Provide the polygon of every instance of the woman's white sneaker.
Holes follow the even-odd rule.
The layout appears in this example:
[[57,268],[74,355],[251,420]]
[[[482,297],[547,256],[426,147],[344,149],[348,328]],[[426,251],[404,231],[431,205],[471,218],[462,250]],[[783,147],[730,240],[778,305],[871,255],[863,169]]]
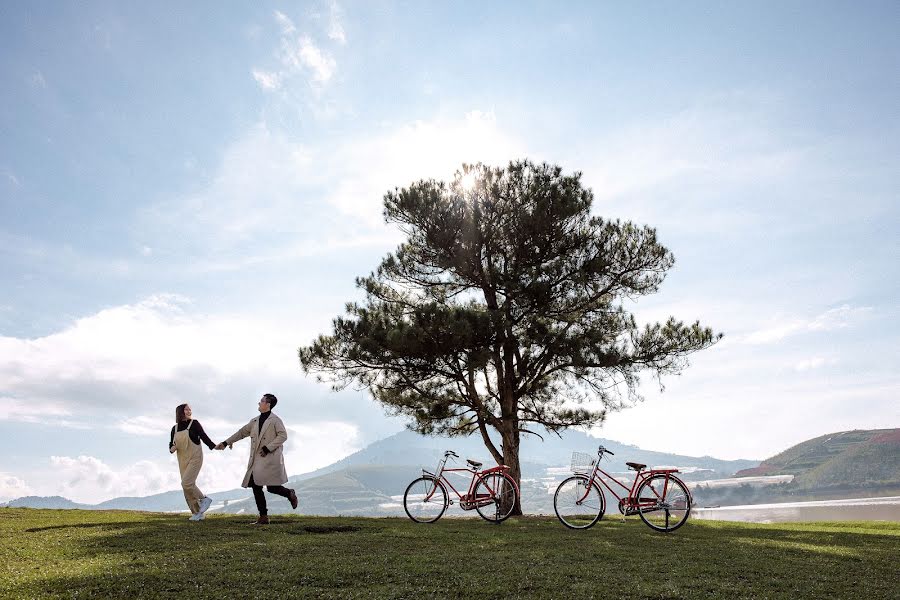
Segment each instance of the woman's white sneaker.
[[206,497],[201,499],[199,503],[199,514],[204,514],[208,510],[212,503],[212,499],[210,497]]

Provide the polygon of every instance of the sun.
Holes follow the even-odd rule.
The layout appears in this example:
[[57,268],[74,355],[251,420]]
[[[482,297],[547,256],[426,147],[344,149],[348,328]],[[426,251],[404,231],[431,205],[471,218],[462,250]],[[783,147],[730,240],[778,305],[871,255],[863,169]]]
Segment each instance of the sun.
[[470,192],[474,190],[477,182],[477,178],[475,172],[471,171],[464,175],[460,178],[459,183],[461,189],[466,192]]

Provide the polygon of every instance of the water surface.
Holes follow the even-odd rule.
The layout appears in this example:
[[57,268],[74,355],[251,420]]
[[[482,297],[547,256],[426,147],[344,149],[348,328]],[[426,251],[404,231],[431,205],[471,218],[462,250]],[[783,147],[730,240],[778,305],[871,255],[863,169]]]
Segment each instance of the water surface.
[[891,497],[851,499],[750,505],[710,508],[695,507],[691,513],[691,518],[765,523],[782,522],[871,520],[900,521],[900,495]]

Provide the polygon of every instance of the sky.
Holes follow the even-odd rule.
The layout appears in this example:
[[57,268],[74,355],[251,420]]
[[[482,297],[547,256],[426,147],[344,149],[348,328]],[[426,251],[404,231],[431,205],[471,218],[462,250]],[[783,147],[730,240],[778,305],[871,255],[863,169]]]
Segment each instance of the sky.
[[[726,337],[711,349],[695,355],[683,375],[642,381],[643,402],[610,416],[593,434],[653,450],[761,460],[811,437],[856,428],[900,427],[900,236],[900,40],[900,6],[895,2],[611,3],[334,1],[290,3],[0,2],[0,501],[29,494],[60,495],[83,502],[179,489],[178,465],[166,449],[175,406],[186,401],[214,440],[224,439],[254,416],[259,395],[273,392],[289,432],[285,458],[289,474],[310,472],[405,427],[361,390],[334,391],[301,372],[295,351],[328,329],[347,301],[361,299],[353,278],[370,273],[404,238],[381,217],[383,193],[422,178],[450,179],[463,162],[502,166],[521,157],[558,164],[595,192],[594,214],[651,225],[677,260],[660,292],[629,305],[639,322],[698,319]],[[198,485],[206,492],[236,488],[244,472],[247,448],[208,454]]]

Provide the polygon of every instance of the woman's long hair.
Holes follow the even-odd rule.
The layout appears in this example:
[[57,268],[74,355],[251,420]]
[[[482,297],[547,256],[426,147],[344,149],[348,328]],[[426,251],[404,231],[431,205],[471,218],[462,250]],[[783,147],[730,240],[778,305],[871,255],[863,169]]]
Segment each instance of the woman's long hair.
[[175,412],[176,419],[176,423],[180,423],[186,420],[185,409],[188,405],[187,403],[180,405],[176,407]]

